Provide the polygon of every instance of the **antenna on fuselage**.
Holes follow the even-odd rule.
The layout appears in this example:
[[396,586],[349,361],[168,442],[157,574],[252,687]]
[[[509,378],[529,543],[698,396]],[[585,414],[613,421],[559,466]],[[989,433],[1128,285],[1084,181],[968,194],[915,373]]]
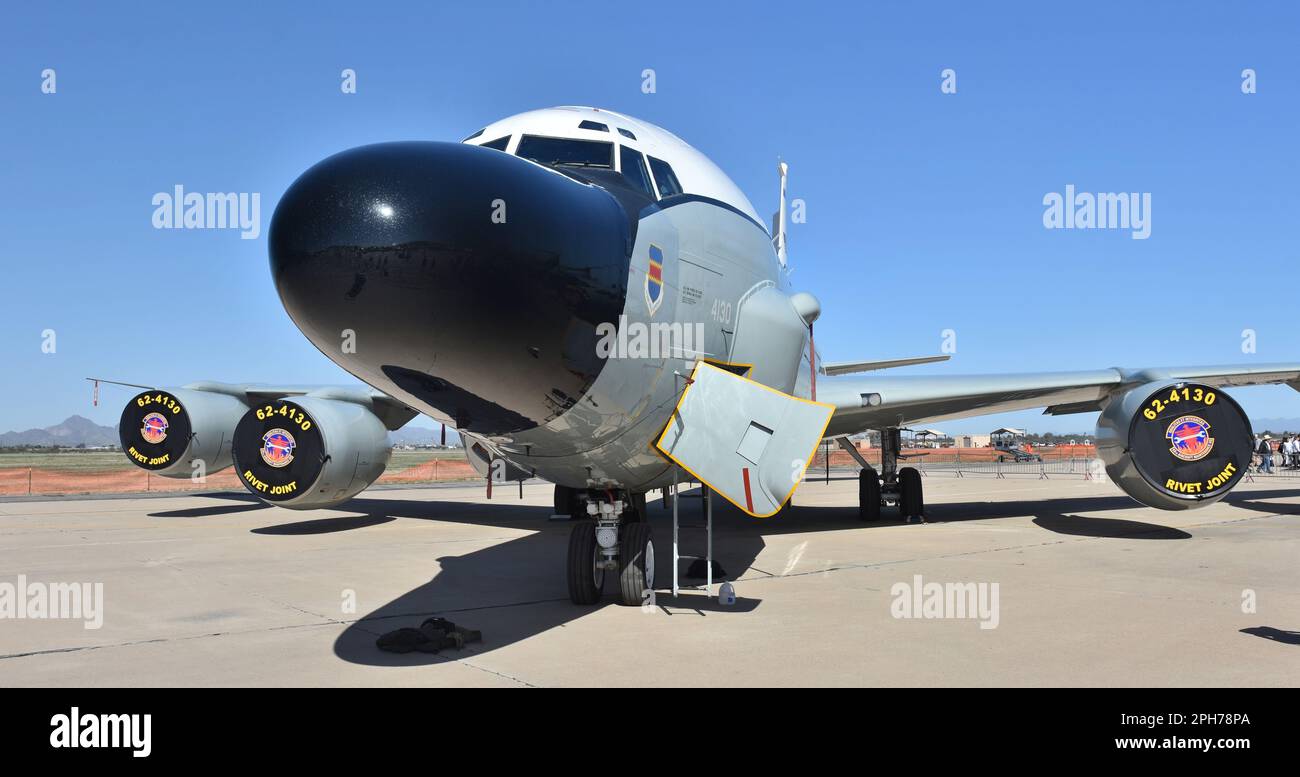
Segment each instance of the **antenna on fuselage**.
[[778,171],[780,178],[780,189],[779,208],[773,218],[773,242],[780,265],[784,270],[787,266],[786,225],[786,184],[788,172],[788,165],[782,161],[778,161]]

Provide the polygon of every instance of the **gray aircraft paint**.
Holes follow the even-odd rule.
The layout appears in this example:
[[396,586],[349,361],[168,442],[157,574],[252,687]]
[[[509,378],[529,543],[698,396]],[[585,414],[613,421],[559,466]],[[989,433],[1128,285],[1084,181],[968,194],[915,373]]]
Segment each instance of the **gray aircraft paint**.
[[[761,288],[781,289],[784,278],[767,232],[749,219],[721,205],[707,201],[692,201],[666,208],[649,207],[640,218],[630,271],[629,290],[623,313],[629,324],[673,323],[703,326],[705,358],[731,363],[737,317],[746,294]],[[484,444],[520,468],[556,483],[578,487],[610,485],[638,491],[665,486],[672,481],[672,465],[651,445],[664,429],[698,357],[684,354],[641,358],[611,358],[587,395],[566,413],[539,428],[515,435],[509,440],[483,440]],[[664,300],[651,316],[644,295],[651,243],[663,250]],[[712,312],[715,301],[731,309],[727,320],[716,320]],[[804,353],[807,332],[803,329],[794,358]],[[531,448],[565,451],[559,455],[534,455]],[[788,349],[779,355],[783,361],[792,354]],[[788,391],[792,386],[773,386]]]

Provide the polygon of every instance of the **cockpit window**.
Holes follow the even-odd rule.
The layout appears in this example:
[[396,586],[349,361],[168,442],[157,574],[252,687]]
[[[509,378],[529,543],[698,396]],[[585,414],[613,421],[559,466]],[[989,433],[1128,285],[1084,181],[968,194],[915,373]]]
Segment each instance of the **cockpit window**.
[[516,153],[518,157],[529,159],[544,165],[556,167],[572,167],[613,169],[613,143],[605,142],[524,135],[519,143]]
[[648,157],[649,163],[655,179],[660,197],[669,197],[683,192],[681,185],[669,164],[659,159],[652,157]]
[[620,161],[623,175],[633,187],[641,190],[653,199],[654,195],[641,153],[627,146],[620,146]]
[[512,136],[508,135],[479,145],[482,147],[494,149],[500,151],[505,151]]
[[608,126],[605,124],[589,120],[583,120],[579,125],[579,129],[581,129],[608,132]]
[[622,135],[633,140],[637,139],[635,135],[630,131],[626,129],[620,127],[616,130]]

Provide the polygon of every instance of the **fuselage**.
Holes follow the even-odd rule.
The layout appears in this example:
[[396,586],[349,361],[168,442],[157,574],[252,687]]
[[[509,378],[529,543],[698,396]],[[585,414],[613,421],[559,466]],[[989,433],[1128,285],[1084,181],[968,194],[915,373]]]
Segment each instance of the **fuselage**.
[[[665,426],[695,362],[736,363],[736,320],[746,299],[770,287],[784,292],[786,282],[769,234],[740,190],[703,155],[663,129],[621,115],[587,108],[559,108],[521,114],[489,126],[460,144],[424,142],[382,144],[345,151],[311,168],[290,187],[277,208],[269,235],[273,278],[290,317],[323,353],[366,383],[459,430],[468,445],[560,485],[645,490],[671,481],[671,465],[650,445]],[[806,395],[809,369],[782,364],[783,389]]]

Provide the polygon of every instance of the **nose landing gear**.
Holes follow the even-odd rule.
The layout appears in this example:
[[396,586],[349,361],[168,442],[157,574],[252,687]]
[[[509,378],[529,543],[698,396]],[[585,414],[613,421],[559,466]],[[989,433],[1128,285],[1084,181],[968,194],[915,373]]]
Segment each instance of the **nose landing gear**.
[[586,519],[575,522],[571,531],[567,557],[567,576],[570,599],[577,605],[594,605],[602,595],[606,571],[613,571],[618,575],[621,603],[630,606],[640,605],[654,588],[654,550],[651,528],[645,521],[646,507],[644,494],[625,495],[626,499],[600,496],[600,492],[591,491],[576,498]]

